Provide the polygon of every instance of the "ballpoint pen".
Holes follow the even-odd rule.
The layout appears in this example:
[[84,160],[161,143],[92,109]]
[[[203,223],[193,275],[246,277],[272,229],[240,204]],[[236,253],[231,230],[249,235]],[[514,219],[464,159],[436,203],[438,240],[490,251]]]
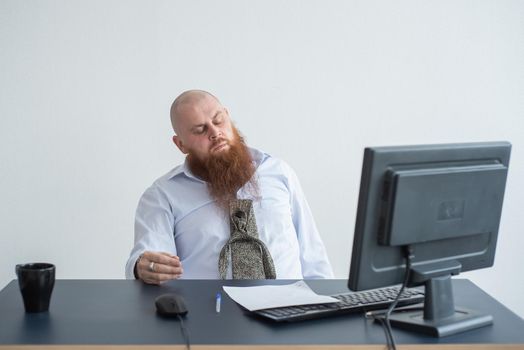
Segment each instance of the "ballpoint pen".
[[219,313],[220,313],[221,303],[221,294],[219,291],[216,295],[216,312]]

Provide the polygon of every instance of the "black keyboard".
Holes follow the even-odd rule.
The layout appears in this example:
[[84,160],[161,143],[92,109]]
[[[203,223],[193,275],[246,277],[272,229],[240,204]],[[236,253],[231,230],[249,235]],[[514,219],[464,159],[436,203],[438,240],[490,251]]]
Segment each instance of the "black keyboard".
[[[339,300],[339,302],[331,303],[308,305],[301,305],[266,309],[254,311],[254,313],[278,322],[290,322],[310,319],[323,318],[343,314],[363,312],[380,309],[386,309],[395,299],[399,291],[400,287],[388,287],[385,288],[356,292],[337,294],[331,296]],[[400,298],[397,306],[403,306],[420,303],[424,301],[424,291],[417,289],[405,289]]]

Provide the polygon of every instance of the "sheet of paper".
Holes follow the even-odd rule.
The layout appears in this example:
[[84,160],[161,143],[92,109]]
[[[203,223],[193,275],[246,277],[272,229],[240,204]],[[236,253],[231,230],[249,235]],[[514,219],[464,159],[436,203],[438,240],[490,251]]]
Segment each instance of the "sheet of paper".
[[337,299],[327,296],[319,295],[312,291],[304,281],[299,281],[292,284],[284,285],[270,285],[247,287],[239,287],[223,286],[224,291],[236,302],[251,311],[277,307],[312,304],[338,302]]

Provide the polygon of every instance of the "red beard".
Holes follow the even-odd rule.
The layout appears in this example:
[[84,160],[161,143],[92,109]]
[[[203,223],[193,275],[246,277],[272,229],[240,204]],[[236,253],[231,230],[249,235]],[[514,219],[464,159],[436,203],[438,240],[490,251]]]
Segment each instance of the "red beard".
[[[258,193],[258,186],[254,174],[256,169],[253,163],[251,155],[243,139],[239,134],[236,128],[233,127],[234,139],[229,143],[229,149],[215,154],[211,154],[203,161],[199,159],[190,152],[188,156],[188,165],[193,174],[207,182],[208,190],[212,198],[216,200],[219,206],[226,209],[229,208],[229,201],[236,198],[237,191],[247,184],[247,190],[255,195]],[[218,139],[212,144],[211,148],[225,141],[224,139]]]

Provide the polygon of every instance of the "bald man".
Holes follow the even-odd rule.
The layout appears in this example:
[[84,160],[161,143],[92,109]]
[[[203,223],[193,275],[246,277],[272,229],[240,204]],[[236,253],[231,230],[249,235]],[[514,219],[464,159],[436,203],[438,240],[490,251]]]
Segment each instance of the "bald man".
[[126,265],[126,277],[139,279],[150,284],[159,284],[165,281],[181,278],[194,279],[205,279],[232,278],[231,267],[225,276],[221,275],[219,269],[219,254],[230,238],[229,205],[232,200],[244,199],[251,201],[260,242],[266,247],[272,259],[277,278],[286,279],[319,278],[332,278],[333,274],[326,252],[305,197],[295,173],[285,162],[248,146],[232,122],[228,111],[215,96],[205,91],[191,89],[178,96],[172,104],[170,113],[172,126],[174,130],[173,142],[186,157],[183,163],[155,181],[143,194],[137,208],[135,222],[135,244]]

